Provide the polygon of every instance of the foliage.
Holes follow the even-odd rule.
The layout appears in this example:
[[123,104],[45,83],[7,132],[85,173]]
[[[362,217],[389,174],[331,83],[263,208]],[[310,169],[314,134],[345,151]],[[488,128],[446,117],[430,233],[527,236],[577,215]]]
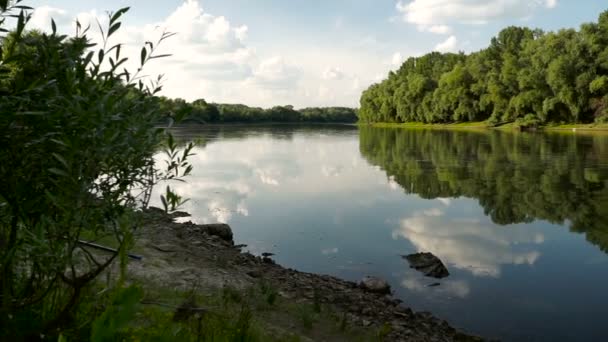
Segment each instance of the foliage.
[[[494,38],[486,49],[468,55],[434,52],[418,58],[410,58],[395,72],[390,72],[387,79],[380,83],[370,86],[361,96],[358,115],[361,122],[412,122],[439,123],[487,120],[491,125],[512,122],[531,114],[538,124],[553,122],[604,122],[608,116],[608,11],[601,14],[597,23],[583,24],[579,31],[563,30],[548,33],[521,27],[509,27],[503,30]],[[524,121],[530,122],[530,117]]]
[[352,123],[356,122],[357,118],[355,109],[343,107],[313,108],[307,108],[296,110],[291,106],[277,106],[266,109],[238,104],[220,104],[208,103],[203,99],[199,99],[189,103],[182,99],[170,99],[163,97],[159,97],[158,100],[164,113],[171,116],[171,113],[181,113],[187,117],[187,120],[202,123],[247,123],[270,122],[308,122],[323,123],[327,122],[338,123]]
[[[127,250],[133,241],[133,233],[138,223],[132,212],[143,203],[147,203],[152,187],[161,180],[179,178],[188,174],[191,169],[185,160],[191,147],[169,162],[168,170],[162,171],[156,168],[154,156],[166,132],[156,126],[164,116],[154,96],[160,89],[161,77],[147,84],[141,77],[140,71],[150,61],[164,56],[155,54],[155,46],[172,35],[164,32],[156,43],[147,42],[141,50],[138,72],[131,73],[122,66],[128,60],[121,55],[121,44],[110,44],[110,40],[121,26],[120,18],[129,8],[124,8],[109,14],[109,26],[101,31],[102,46],[95,46],[88,37],[88,29],[76,22],[77,30],[74,38],[59,34],[53,21],[51,33],[25,30],[31,9],[18,4],[14,5],[0,3],[0,25],[11,15],[17,19],[16,29],[0,39],[0,176],[4,180],[0,186],[0,324],[0,339],[11,337],[17,340],[57,332],[72,321],[83,291],[116,259],[120,259],[124,270]],[[108,239],[117,252],[102,255],[82,244],[85,236],[95,241]]]
[[91,339],[92,342],[98,342],[109,341],[113,339],[122,331],[127,327],[128,323],[134,319],[137,307],[136,307],[143,298],[143,291],[134,286],[118,290],[114,298],[106,309],[95,321],[92,326]]

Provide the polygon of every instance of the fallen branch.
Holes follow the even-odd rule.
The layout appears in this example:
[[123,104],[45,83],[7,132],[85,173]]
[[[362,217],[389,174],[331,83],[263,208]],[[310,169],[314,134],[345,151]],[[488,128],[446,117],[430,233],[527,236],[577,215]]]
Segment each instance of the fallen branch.
[[[83,240],[79,240],[78,243],[82,245],[97,249],[108,252],[114,253],[118,253],[118,250],[105,246],[90,242],[85,241]],[[135,260],[141,261],[144,257],[137,255],[129,253],[128,252],[128,257]]]

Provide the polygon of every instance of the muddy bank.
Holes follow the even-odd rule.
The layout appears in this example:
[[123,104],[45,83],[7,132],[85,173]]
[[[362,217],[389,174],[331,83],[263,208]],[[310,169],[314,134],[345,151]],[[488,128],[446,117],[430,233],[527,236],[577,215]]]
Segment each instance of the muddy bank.
[[[432,314],[423,312],[414,312],[403,303],[389,294],[365,290],[358,284],[329,276],[306,273],[283,267],[274,263],[270,257],[257,256],[244,252],[232,242],[232,237],[223,226],[210,227],[191,223],[176,223],[171,216],[165,215],[162,211],[153,209],[143,214],[143,226],[138,232],[136,252],[143,256],[143,260],[131,262],[129,266],[129,273],[135,278],[161,286],[186,290],[195,287],[199,289],[216,289],[228,286],[243,290],[263,281],[276,288],[279,296],[288,301],[300,303],[320,303],[331,307],[346,318],[351,325],[366,329],[377,329],[388,327],[387,341],[476,341],[482,339],[468,335],[453,328],[445,321],[435,318]],[[324,338],[312,336],[312,340]]]

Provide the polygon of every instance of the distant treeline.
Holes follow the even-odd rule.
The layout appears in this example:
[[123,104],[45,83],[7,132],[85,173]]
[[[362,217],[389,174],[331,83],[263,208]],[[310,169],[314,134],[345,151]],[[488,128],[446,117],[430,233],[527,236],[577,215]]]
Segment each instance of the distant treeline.
[[490,125],[515,121],[540,124],[550,122],[608,122],[608,11],[601,14],[597,23],[584,23],[579,30],[569,29],[546,33],[542,31],[519,27],[508,27],[492,39],[489,48],[468,55],[434,52],[418,58],[410,58],[395,72],[390,72],[387,80],[373,85],[362,94],[359,117],[362,122],[415,122],[440,123],[489,120]]
[[171,99],[164,97],[158,98],[162,111],[170,115],[178,114],[187,118],[186,120],[201,123],[247,123],[270,122],[308,122],[331,123],[353,123],[357,121],[356,109],[343,107],[312,108],[296,109],[292,106],[277,106],[267,109],[256,107],[251,107],[241,104],[224,104],[208,103],[203,99],[199,99],[190,103],[182,99]]

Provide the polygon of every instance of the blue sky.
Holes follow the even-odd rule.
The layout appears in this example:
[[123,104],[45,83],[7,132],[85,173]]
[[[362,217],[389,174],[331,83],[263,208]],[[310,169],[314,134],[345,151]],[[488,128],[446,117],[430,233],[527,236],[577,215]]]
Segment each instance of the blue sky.
[[489,41],[501,28],[511,25],[537,27],[547,30],[576,27],[582,23],[596,20],[600,12],[608,9],[608,2],[589,0],[310,0],[240,0],[126,1],[110,0],[102,1],[25,1],[36,8],[31,26],[49,28],[49,18],[53,17],[67,34],[71,32],[75,16],[85,22],[104,15],[105,11],[130,5],[131,9],[124,19],[124,29],[115,39],[132,47],[126,50],[136,58],[137,48],[144,40],[157,38],[160,26],[179,34],[162,46],[163,52],[171,52],[173,56],[149,65],[146,70],[148,74],[165,74],[164,94],[170,97],[181,97],[190,100],[202,98],[215,102],[243,103],[263,107],[292,104],[297,107],[342,105],[357,106],[360,92],[372,83],[384,78],[389,70],[396,69],[405,58],[433,51],[475,51],[485,47]]

